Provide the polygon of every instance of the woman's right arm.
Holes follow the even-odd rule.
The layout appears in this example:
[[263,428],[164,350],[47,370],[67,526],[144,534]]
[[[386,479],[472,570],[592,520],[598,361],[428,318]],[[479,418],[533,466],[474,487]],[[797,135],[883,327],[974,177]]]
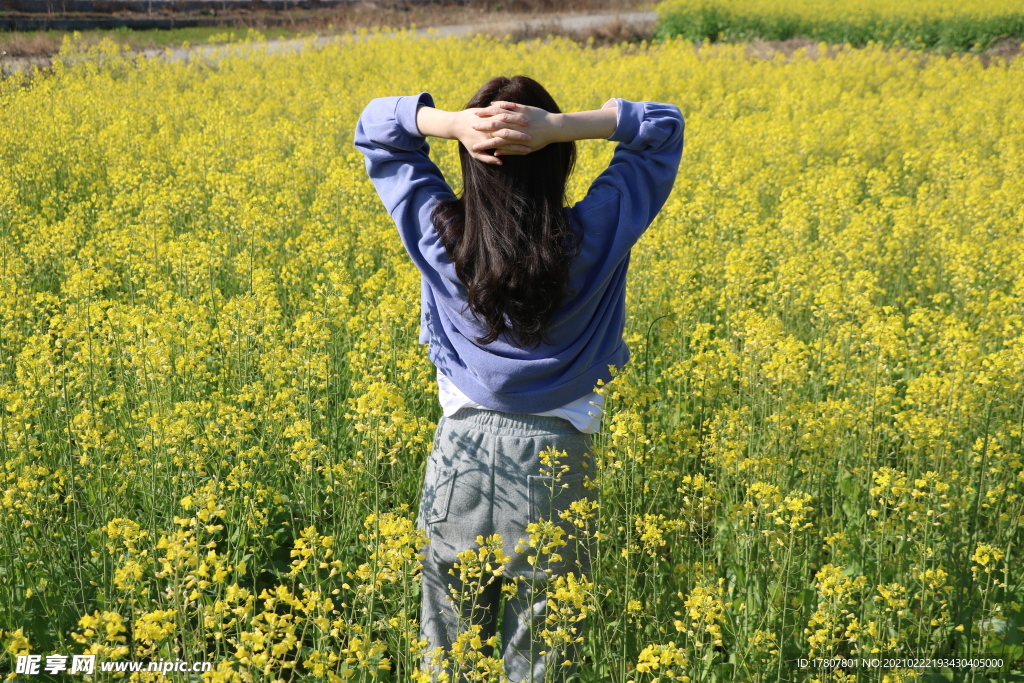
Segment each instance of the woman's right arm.
[[602,109],[577,112],[571,112],[554,115],[560,118],[559,124],[560,130],[559,141],[568,142],[585,139],[609,139],[613,134],[616,127],[618,106],[616,100],[612,99],[603,105]]
[[685,120],[675,104],[645,101],[637,102],[616,98],[616,126],[608,139],[619,143],[608,166],[592,183],[586,196],[572,208],[579,216],[600,207],[600,215],[609,219],[614,216],[616,228],[630,231],[637,240],[655,218],[667,200],[675,182],[683,150]]

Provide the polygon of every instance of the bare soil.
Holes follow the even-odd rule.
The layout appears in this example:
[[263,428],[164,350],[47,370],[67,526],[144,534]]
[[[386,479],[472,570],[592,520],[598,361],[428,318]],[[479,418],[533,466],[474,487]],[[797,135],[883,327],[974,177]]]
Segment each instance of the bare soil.
[[499,38],[509,35],[514,42],[539,39],[545,39],[550,35],[567,37],[576,42],[586,44],[589,40],[594,47],[627,43],[638,43],[652,40],[655,25],[654,21],[635,22],[617,18],[605,23],[582,29],[567,29],[554,20],[528,24],[524,23],[518,27],[511,30],[503,28],[488,29],[485,24],[479,32]]
[[[277,39],[316,33],[321,36],[340,34],[363,27],[422,28],[467,24],[482,25],[533,19],[540,15],[552,13],[567,15],[645,9],[652,6],[651,0],[444,0],[437,2],[418,2],[403,0],[364,0],[341,7],[301,11],[217,14],[228,23],[222,26],[162,31],[81,31],[83,45],[94,44],[108,36],[135,49],[181,44],[188,39],[193,45],[205,41],[191,38],[191,34],[210,35],[233,28],[252,28]],[[0,32],[0,58],[49,57],[59,52],[66,31]],[[595,32],[596,40],[615,33],[615,29]],[[642,31],[650,39],[653,23]],[[623,35],[630,36],[638,32],[618,29]],[[175,41],[174,32],[183,36]],[[545,31],[538,36],[543,37],[552,31]],[[130,17],[125,12],[118,17]]]

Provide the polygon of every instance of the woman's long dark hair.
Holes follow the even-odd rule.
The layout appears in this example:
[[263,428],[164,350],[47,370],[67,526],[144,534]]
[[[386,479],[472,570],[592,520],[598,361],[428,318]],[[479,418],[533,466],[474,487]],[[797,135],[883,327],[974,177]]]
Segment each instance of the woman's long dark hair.
[[[456,274],[468,290],[468,308],[487,326],[488,334],[475,340],[487,345],[504,333],[519,348],[547,342],[547,324],[567,293],[570,260],[578,253],[581,236],[574,232],[565,212],[567,180],[574,168],[576,157],[575,142],[552,143],[539,150],[523,155],[501,156],[501,167],[474,159],[460,142],[459,152],[463,178],[462,197],[438,203],[430,218],[455,268]],[[482,86],[464,108],[487,107],[491,101],[509,101],[560,114],[560,109],[546,89],[530,77],[495,77]]]

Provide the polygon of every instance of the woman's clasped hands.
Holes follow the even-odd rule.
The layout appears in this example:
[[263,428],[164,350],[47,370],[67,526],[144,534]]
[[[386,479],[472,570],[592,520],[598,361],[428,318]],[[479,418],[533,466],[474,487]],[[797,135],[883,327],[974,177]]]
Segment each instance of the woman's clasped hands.
[[537,107],[506,101],[494,101],[487,107],[474,107],[456,111],[446,111],[427,106],[419,106],[416,115],[416,124],[419,134],[458,140],[473,158],[488,164],[501,165],[501,156],[526,155],[544,148],[549,144],[596,138],[610,139],[618,124],[617,100],[613,98],[607,101],[600,110],[562,113],[553,113]]
[[[497,101],[484,108],[471,108],[458,112],[458,120],[455,127],[456,138],[463,144],[473,157],[490,164],[501,165],[500,156],[523,155],[538,150],[559,139],[560,115],[551,113],[539,108],[506,101]],[[493,154],[487,154],[485,150],[493,150]]]

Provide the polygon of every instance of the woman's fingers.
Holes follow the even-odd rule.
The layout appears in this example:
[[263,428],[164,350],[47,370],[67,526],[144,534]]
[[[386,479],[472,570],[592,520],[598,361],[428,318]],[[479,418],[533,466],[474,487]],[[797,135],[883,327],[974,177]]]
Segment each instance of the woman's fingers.
[[500,125],[505,123],[514,124],[525,126],[529,125],[529,117],[524,114],[520,114],[502,110],[494,111],[490,109],[482,109],[475,112],[478,117],[488,119],[483,123]]
[[[485,142],[491,142],[505,140],[516,140],[526,142],[532,141],[532,137],[528,134],[524,132],[507,128],[502,128],[489,133],[484,133],[491,135]],[[478,142],[474,145],[478,149],[482,149]]]
[[490,106],[479,108],[474,112],[481,120],[469,126],[484,135],[485,139],[470,145],[469,150],[471,157],[492,165],[501,165],[500,156],[525,155],[534,151],[528,144],[522,144],[532,141],[532,136],[519,129],[529,125],[530,121],[526,106],[504,101],[493,101]]
[[525,108],[519,105],[511,104],[506,104],[504,107],[499,104],[493,104],[489,106],[477,108],[474,113],[475,113],[479,116],[486,116],[504,113],[513,113],[519,115],[525,115],[526,112]]
[[529,125],[529,119],[520,119],[504,118],[500,116],[496,116],[477,123],[471,124],[471,127],[477,130],[494,130],[509,126],[520,126],[525,127]]
[[531,136],[523,132],[505,128],[493,132],[490,138],[473,144],[472,148],[475,150],[480,150],[493,148],[497,146],[504,146],[510,141],[528,142],[532,140]]
[[512,156],[518,156],[530,154],[533,150],[528,147],[515,145],[517,146],[509,146],[498,148],[491,148],[491,153],[484,153],[477,151],[470,151],[472,157],[493,165],[501,165],[499,157]]
[[494,149],[492,154],[482,153],[473,149],[469,151],[472,157],[492,165],[502,165],[499,156],[524,155],[531,153],[533,151],[530,147],[522,145],[508,145],[498,148],[491,147],[483,149]]
[[532,151],[531,147],[524,145],[515,145],[503,140],[488,140],[483,142],[475,144],[470,150],[472,152],[480,152],[491,149],[500,151],[504,151],[508,149],[524,149]]
[[517,145],[498,148],[494,150],[493,154],[486,154],[475,151],[471,151],[471,156],[488,164],[495,165],[502,165],[499,156],[524,155],[531,153],[533,151],[529,147]]
[[492,101],[490,104],[495,107],[512,110],[517,110],[522,111],[524,108],[524,106],[518,103],[511,102],[505,101]]
[[471,156],[476,159],[492,165],[501,165],[501,161],[497,156],[497,154],[486,154],[478,152],[471,151]]

